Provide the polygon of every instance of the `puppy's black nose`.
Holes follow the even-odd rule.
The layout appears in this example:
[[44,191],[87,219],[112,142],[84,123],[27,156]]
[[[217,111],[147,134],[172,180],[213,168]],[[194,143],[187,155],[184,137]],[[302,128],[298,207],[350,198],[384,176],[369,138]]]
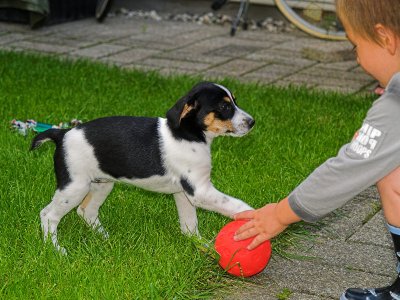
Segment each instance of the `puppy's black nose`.
[[252,119],[248,119],[247,122],[250,128],[252,128],[255,124],[255,120],[251,118]]

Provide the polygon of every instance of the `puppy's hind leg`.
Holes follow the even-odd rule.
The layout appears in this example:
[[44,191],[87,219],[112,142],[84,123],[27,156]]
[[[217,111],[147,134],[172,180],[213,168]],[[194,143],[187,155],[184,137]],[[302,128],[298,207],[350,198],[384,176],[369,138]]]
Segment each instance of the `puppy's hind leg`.
[[98,232],[104,236],[104,238],[108,238],[108,233],[103,227],[99,219],[98,214],[99,209],[106,199],[112,190],[114,185],[114,182],[92,182],[90,185],[90,190],[81,204],[78,206],[77,211],[78,215],[82,217],[90,227]]
[[198,226],[198,222],[197,218],[196,207],[190,202],[188,198],[184,192],[174,193],[174,196],[178,212],[180,222],[180,226],[182,233],[192,235],[199,235]]
[[71,182],[69,185],[62,189],[57,189],[53,197],[52,202],[43,209],[40,214],[41,220],[41,224],[44,236],[45,241],[50,237],[53,244],[55,248],[63,254],[66,254],[66,250],[59,245],[57,237],[57,227],[60,221],[66,214],[80,203],[89,190],[89,183],[81,182]]

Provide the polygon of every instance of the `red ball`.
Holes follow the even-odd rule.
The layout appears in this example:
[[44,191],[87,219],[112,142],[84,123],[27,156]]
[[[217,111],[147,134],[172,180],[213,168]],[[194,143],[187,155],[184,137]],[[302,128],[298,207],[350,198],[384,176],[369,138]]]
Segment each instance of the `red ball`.
[[251,242],[253,238],[246,239],[241,241],[234,241],[233,237],[235,233],[241,226],[247,222],[246,220],[236,220],[238,221],[233,221],[225,225],[218,234],[215,241],[215,251],[220,255],[219,265],[230,274],[235,276],[246,277],[252,276],[262,271],[267,265],[271,256],[272,249],[271,248],[271,244],[269,240],[265,241],[253,250],[248,250],[247,247]]

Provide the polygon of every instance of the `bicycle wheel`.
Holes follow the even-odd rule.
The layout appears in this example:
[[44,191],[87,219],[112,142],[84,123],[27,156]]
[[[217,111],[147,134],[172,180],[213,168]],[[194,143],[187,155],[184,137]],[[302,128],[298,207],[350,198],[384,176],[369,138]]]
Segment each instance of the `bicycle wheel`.
[[328,5],[333,1],[321,0],[308,1],[302,0],[275,0],[276,5],[284,16],[293,24],[301,30],[317,38],[333,40],[346,40],[345,32],[343,31],[332,6],[330,10],[326,10],[324,5]]

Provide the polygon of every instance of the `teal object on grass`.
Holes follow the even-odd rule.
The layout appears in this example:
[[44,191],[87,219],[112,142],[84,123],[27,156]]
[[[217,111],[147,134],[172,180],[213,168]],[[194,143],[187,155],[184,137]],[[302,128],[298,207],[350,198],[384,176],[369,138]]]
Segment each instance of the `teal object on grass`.
[[53,126],[53,125],[42,123],[37,122],[36,126],[33,129],[38,132],[40,133],[52,128]]

